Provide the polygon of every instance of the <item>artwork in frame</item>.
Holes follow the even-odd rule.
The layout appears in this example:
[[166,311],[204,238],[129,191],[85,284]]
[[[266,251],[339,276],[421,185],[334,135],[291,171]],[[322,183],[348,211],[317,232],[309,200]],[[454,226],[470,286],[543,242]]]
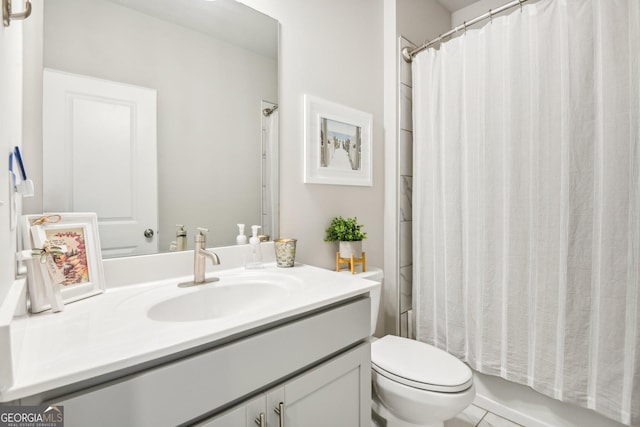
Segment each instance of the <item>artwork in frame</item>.
[[305,106],[305,154],[304,183],[362,186],[372,186],[372,115],[368,113],[305,94],[304,100]]
[[102,293],[105,287],[97,221],[97,215],[93,213],[54,213],[56,214],[24,215],[22,226],[23,247],[32,251],[33,259],[28,266],[28,283],[31,312],[36,313],[53,307],[55,311],[54,295],[58,296],[63,304],[69,303]]

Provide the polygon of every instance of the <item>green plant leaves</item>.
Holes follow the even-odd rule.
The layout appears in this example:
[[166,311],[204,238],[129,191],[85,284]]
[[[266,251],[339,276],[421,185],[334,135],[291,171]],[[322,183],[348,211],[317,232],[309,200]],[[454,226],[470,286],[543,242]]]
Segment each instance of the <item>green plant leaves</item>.
[[332,219],[330,226],[326,230],[326,235],[324,240],[328,242],[333,241],[360,241],[366,239],[367,233],[360,230],[363,228],[363,224],[358,224],[357,217],[349,218],[343,218],[340,216]]

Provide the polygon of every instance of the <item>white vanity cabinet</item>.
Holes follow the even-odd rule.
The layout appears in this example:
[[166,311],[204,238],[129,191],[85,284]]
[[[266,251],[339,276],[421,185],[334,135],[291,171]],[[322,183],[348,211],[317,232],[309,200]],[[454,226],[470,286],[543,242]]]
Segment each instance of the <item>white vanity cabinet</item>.
[[257,397],[197,425],[199,427],[293,427],[297,426],[310,427],[343,426],[347,427],[370,426],[370,362],[370,343],[364,343],[316,367]]
[[[362,296],[286,320],[261,326],[231,339],[216,343],[196,353],[103,384],[83,384],[79,391],[59,398],[43,398],[44,403],[64,405],[65,426],[165,426],[188,425],[198,422],[207,427],[256,426],[255,419],[264,414],[267,427],[321,426],[370,427],[370,299]],[[283,425],[274,410],[281,401],[284,407]]]

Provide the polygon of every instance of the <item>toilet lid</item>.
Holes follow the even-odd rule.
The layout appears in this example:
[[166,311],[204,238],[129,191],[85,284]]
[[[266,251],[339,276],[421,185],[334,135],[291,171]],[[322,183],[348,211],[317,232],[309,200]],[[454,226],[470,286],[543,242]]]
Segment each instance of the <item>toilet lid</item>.
[[457,392],[467,390],[472,384],[472,372],[470,368],[457,358],[444,351],[422,342],[396,336],[388,335],[372,343],[372,368],[379,374],[403,384],[421,389],[442,392]]

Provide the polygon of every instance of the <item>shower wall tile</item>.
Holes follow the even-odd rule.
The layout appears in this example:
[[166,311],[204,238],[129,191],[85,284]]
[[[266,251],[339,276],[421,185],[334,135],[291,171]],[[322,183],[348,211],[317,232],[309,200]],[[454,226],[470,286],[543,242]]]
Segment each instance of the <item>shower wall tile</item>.
[[412,190],[413,178],[410,176],[400,176],[400,193],[399,197],[400,209],[399,215],[400,221],[412,221]]
[[412,280],[413,266],[409,265],[400,269],[400,312],[402,313],[412,309]]
[[[409,63],[400,58],[400,82],[410,87],[412,86],[412,72],[411,63]],[[400,37],[399,44],[400,42],[400,47],[399,51],[401,52],[403,47],[415,48],[416,45],[403,37]]]
[[400,130],[400,135],[399,158],[399,174],[413,176],[413,132],[404,130]]
[[405,312],[400,314],[400,336],[404,337],[408,337],[409,335],[409,325],[408,314],[409,313]]
[[400,223],[400,268],[412,265],[412,221],[404,221]]
[[[412,308],[412,218],[413,152],[412,84],[411,64],[406,62],[399,54],[398,59],[400,72],[398,85],[399,101],[399,133],[397,143],[397,156],[398,168],[396,177],[399,194],[395,208],[397,213],[399,232],[398,238],[399,258],[400,263],[396,279],[399,300],[398,304],[400,320],[400,335],[406,337],[411,333],[410,318],[407,312]],[[403,46],[415,47],[415,45],[402,37],[398,40],[399,52]]]
[[416,325],[415,312],[412,308],[411,310],[407,311],[408,319],[408,338],[416,340]]
[[413,131],[412,122],[412,96],[411,87],[407,86],[403,84],[400,84],[400,129],[402,130]]

